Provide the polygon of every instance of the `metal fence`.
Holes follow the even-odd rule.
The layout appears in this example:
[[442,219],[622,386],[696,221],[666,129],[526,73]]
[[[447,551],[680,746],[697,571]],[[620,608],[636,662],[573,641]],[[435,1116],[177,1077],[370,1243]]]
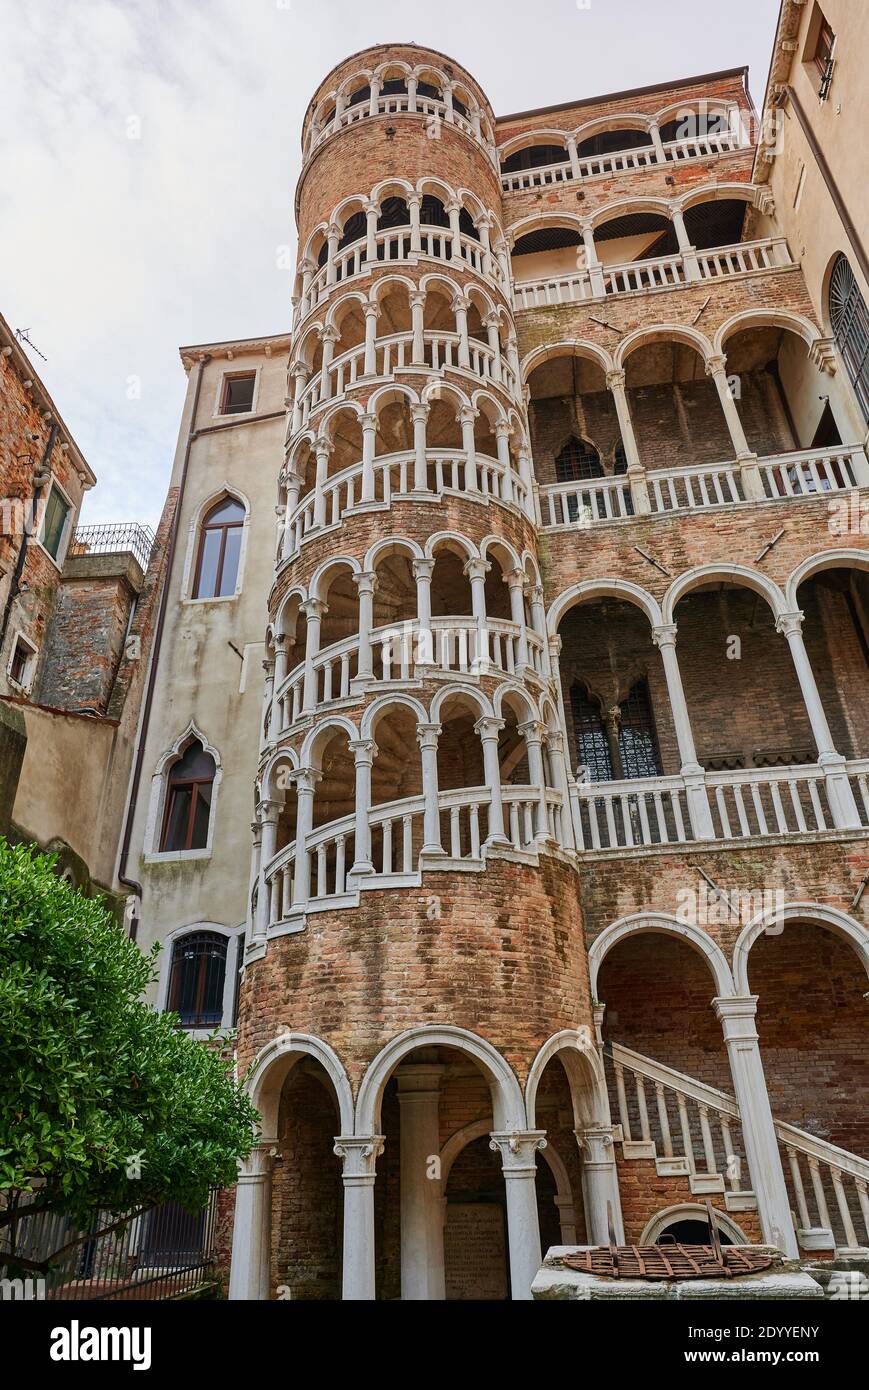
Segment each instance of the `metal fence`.
[[[20,1278],[39,1281],[40,1292],[22,1292],[5,1281],[0,1288],[0,1298],[37,1297],[49,1300],[155,1301],[181,1298],[215,1283],[215,1242],[218,1192],[214,1191],[204,1209],[192,1214],[171,1201],[118,1223],[121,1217],[100,1212],[86,1231],[69,1219],[42,1212],[0,1230],[0,1279],[8,1281]],[[39,1272],[14,1264],[14,1254],[36,1262],[52,1260],[50,1272],[40,1278]],[[63,1250],[57,1262],[51,1257]]]
[[70,556],[87,554],[132,553],[143,569],[147,569],[155,537],[151,528],[134,523],[116,523],[85,526],[77,528],[68,552]]

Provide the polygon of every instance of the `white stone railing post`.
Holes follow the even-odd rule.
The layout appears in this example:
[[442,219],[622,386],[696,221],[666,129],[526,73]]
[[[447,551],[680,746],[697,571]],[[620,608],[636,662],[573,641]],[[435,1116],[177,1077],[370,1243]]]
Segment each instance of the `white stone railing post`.
[[380,210],[377,202],[368,200],[363,204],[366,217],[366,264],[370,269],[377,260],[377,226]]
[[285,635],[274,635],[275,657],[270,722],[270,737],[272,741],[276,740],[280,734],[282,729],[281,703],[278,693],[287,675],[287,639]]
[[627,478],[629,483],[634,510],[637,515],[650,514],[651,508],[646,473],[639,455],[626,389],[626,376],[624,370],[612,370],[606,373],[606,384],[613,397],[618,419],[622,443],[627,463]]
[[581,231],[586,255],[586,266],[592,291],[593,297],[603,297],[605,293],[605,285],[603,271],[598,256],[594,236],[594,228],[590,220],[582,223]]
[[485,577],[491,568],[491,563],[475,557],[466,562],[463,568],[464,575],[469,578],[471,587],[472,610],[475,621],[476,635],[476,647],[472,662],[472,669],[476,674],[488,670],[489,660],[489,650],[485,587]]
[[706,373],[712,378],[716,387],[740,470],[745,495],[748,500],[764,500],[764,493],[756,455],[749,445],[729,383],[724,355],[718,354],[707,359],[705,366]]
[[698,761],[676,650],[677,627],[672,624],[653,627],[651,636],[661,654],[681,765],[681,774],[685,782],[687,800],[693,832],[697,840],[710,840],[716,837],[705,782],[705,771]]
[[458,295],[452,304],[456,328],[459,338],[457,358],[458,366],[466,369],[470,368],[469,338],[468,331],[467,301]]
[[757,996],[741,998],[716,998],[711,1002],[721,1023],[728,1055],[752,1185],[757,1199],[759,1220],[764,1241],[781,1249],[788,1258],[798,1258],[798,1251],[779,1149],[763,1070],[755,1021]]
[[321,527],[325,525],[326,515],[326,506],[325,487],[328,476],[329,459],[333,449],[331,442],[323,437],[318,437],[315,442],[316,467],[313,518],[313,527]]
[[494,1132],[490,1135],[490,1149],[500,1153],[506,1192],[512,1300],[530,1300],[532,1283],[542,1262],[536,1191],[536,1152],[546,1145],[545,1130]]
[[508,586],[511,612],[511,621],[518,626],[516,674],[521,680],[524,676],[525,670],[530,664],[524,599],[525,573],[520,567],[503,574],[503,582]]
[[542,742],[545,731],[545,725],[539,721],[529,720],[518,725],[517,730],[525,741],[529,767],[530,790],[536,792],[535,841],[549,841],[551,837],[548,819],[547,789],[542,751]]
[[411,560],[411,569],[416,582],[417,604],[417,647],[416,660],[418,664],[434,664],[436,659],[431,612],[431,585],[435,562],[433,558]]
[[376,376],[377,372],[376,339],[377,333],[377,324],[380,314],[379,305],[372,303],[366,303],[363,307],[365,322],[364,357],[363,374],[366,377]]

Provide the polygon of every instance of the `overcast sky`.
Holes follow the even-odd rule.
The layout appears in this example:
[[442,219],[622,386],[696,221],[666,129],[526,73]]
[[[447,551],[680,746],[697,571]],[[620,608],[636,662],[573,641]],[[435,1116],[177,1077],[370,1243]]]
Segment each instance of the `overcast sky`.
[[728,0],[719,6],[692,0],[408,0],[306,0],[0,0],[0,308],[13,327],[26,329],[48,361],[33,360],[99,480],[85,502],[85,520],[156,522],[168,479],[185,384],[177,346],[287,330],[291,279],[278,265],[280,249],[295,245],[291,195],[299,172],[299,131],[307,101],[324,74],[346,55],[376,42],[415,41],[451,54],[478,78],[498,114],[748,64],[755,104],[762,100],[779,0]]

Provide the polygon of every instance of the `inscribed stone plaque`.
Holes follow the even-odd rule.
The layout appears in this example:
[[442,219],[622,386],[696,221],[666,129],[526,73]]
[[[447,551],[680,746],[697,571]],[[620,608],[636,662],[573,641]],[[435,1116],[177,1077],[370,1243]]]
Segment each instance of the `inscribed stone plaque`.
[[508,1296],[504,1213],[500,1205],[493,1203],[470,1202],[466,1203],[448,1203],[444,1236],[446,1296],[447,1300],[505,1300]]

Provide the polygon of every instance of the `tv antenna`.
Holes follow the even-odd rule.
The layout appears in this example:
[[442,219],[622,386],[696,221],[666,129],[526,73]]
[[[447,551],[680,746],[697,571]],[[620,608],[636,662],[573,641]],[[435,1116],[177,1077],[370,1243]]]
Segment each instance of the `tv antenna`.
[[47,357],[41,351],[32,341],[29,335],[29,329],[15,329],[15,335],[19,342],[24,342],[44,361],[48,361]]

